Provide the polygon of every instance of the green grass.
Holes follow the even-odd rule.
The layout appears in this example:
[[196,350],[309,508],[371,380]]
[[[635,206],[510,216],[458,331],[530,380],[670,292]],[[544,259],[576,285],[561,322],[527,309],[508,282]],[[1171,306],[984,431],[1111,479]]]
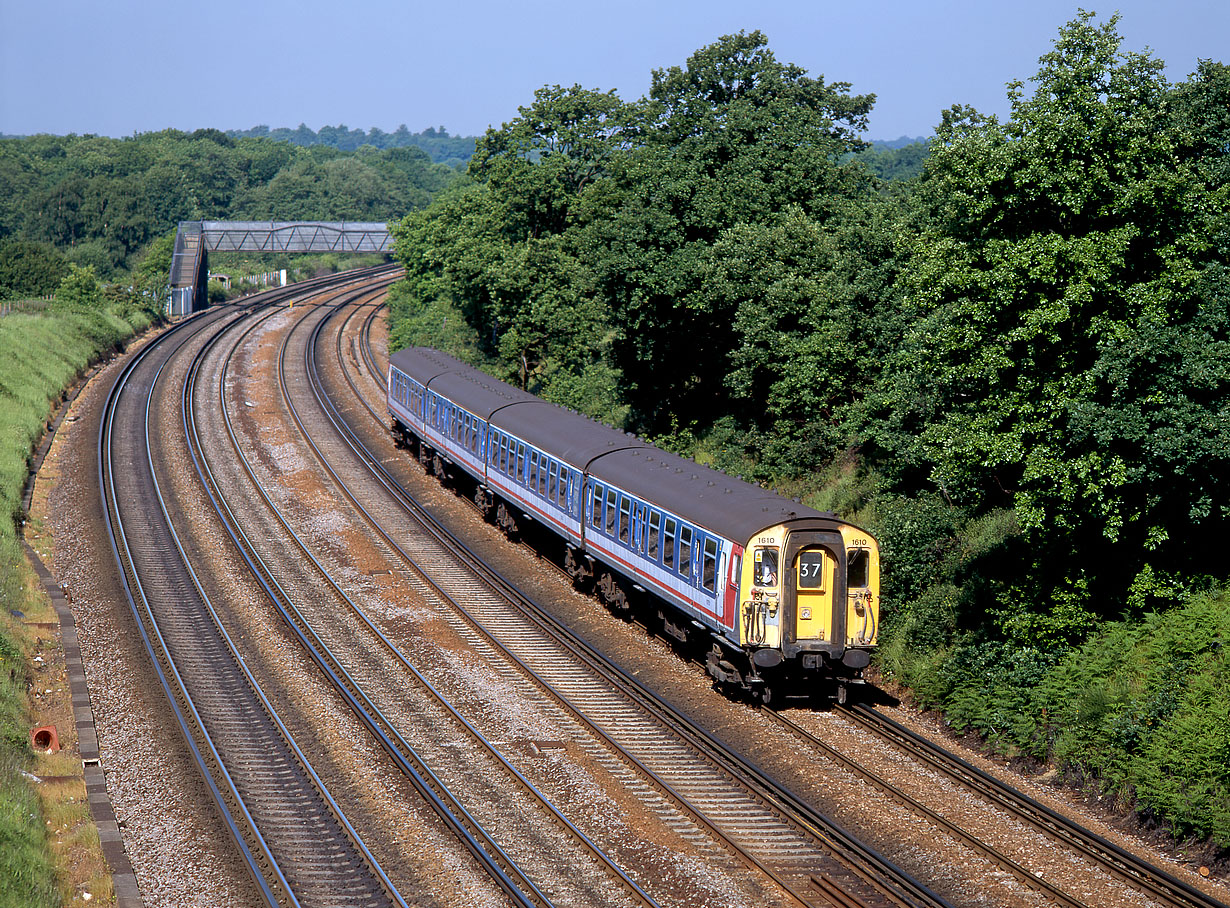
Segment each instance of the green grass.
[[20,628],[9,611],[32,611],[34,606],[18,532],[22,493],[28,472],[31,452],[63,390],[88,364],[151,322],[148,313],[128,312],[129,321],[109,312],[52,306],[44,312],[13,314],[0,318],[0,594],[4,603],[0,621],[0,908],[50,908],[61,903],[54,862],[38,800],[23,774],[34,765],[28,741],[29,707],[26,695],[27,655],[22,651]]

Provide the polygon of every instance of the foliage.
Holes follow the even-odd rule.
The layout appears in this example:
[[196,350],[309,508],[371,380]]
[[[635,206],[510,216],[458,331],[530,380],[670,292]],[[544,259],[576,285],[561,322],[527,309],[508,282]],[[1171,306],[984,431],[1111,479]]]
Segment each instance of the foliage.
[[1208,838],[1221,847],[1230,847],[1230,674],[1225,647],[1230,638],[1230,598],[1223,592],[1195,596],[1190,602],[1163,614],[1152,613],[1138,620],[1110,623],[1050,671],[1032,694],[1032,702],[1021,712],[1035,718],[1036,726],[1020,744],[1041,756],[1054,757],[1069,775],[1135,806],[1137,810],[1166,824],[1176,838]]
[[[5,844],[0,850],[0,906],[48,906],[60,904],[44,823],[34,794],[20,773],[30,768],[26,690],[27,668],[24,655],[8,623],[7,609],[28,609],[27,569],[17,530],[21,517],[21,496],[28,473],[30,453],[44,427],[51,406],[60,393],[89,362],[106,353],[132,333],[132,326],[102,308],[101,298],[88,306],[55,307],[42,314],[12,314],[0,320],[0,591],[7,610],[0,622],[0,840]],[[74,272],[82,286],[94,279],[82,268]]]
[[452,167],[464,165],[474,153],[475,137],[451,136],[443,126],[438,129],[430,127],[419,133],[411,133],[403,123],[393,133],[387,133],[374,126],[369,132],[361,129],[349,129],[344,125],[322,127],[317,133],[301,123],[297,129],[281,128],[271,129],[267,126],[258,126],[248,130],[228,130],[227,135],[233,138],[266,138],[299,146],[325,145],[345,151],[355,151],[365,146],[381,150],[411,148],[420,150],[428,155],[432,161]]
[[[29,765],[29,749],[23,733],[27,726],[24,684],[11,678],[10,671],[21,665],[20,679],[24,682],[24,665],[5,628],[0,624],[0,767],[0,840],[5,844],[0,850],[0,878],[5,882],[0,888],[0,908],[35,908],[60,904],[56,880],[36,797],[20,773]],[[6,553],[0,553],[0,569],[7,571],[15,566]],[[0,541],[0,550],[13,547],[6,541]]]
[[44,297],[53,293],[68,273],[68,267],[64,257],[47,244],[9,238],[0,240],[0,300]]
[[521,109],[518,118],[481,138],[470,166],[471,180],[442,195],[434,207],[406,218],[394,231],[398,260],[404,265],[417,312],[406,302],[407,315],[429,311],[438,300],[461,315],[471,330],[477,354],[489,362],[496,374],[543,396],[595,416],[609,417],[619,407],[614,389],[618,376],[609,362],[611,316],[601,297],[593,292],[591,271],[583,262],[570,229],[582,197],[603,173],[615,151],[625,107],[611,94],[556,86],[539,89],[533,105]]
[[[991,610],[1000,633],[1023,644],[1081,638],[1102,611],[1151,604],[1174,591],[1174,579],[1207,571],[1216,541],[1229,530],[1226,398],[1230,386],[1225,285],[1215,245],[1209,242],[1210,200],[1217,195],[1195,160],[1175,166],[1179,144],[1159,60],[1119,52],[1114,18],[1098,28],[1086,13],[1063,30],[1054,51],[1044,57],[1032,98],[1012,85],[1013,119],[1004,125],[965,109],[949,111],[937,134],[917,196],[924,220],[900,283],[914,323],[885,366],[876,416],[866,426],[904,485],[930,486],[970,514],[1012,508],[1034,556],[1015,583],[1001,585]],[[1205,89],[1224,99],[1225,84]]]
[[80,267],[73,263],[68,274],[62,279],[55,295],[56,302],[62,305],[70,305],[96,307],[102,302],[102,290],[93,266]]
[[910,179],[921,174],[925,160],[929,152],[929,146],[926,140],[906,140],[909,144],[892,144],[878,141],[872,143],[872,147],[858,153],[859,160],[879,179],[889,181]]
[[[190,133],[168,130],[118,140],[93,136],[42,136],[0,140],[0,239],[48,244],[83,268],[92,265],[101,281],[117,280],[134,267],[148,243],[174,229],[180,220],[215,219],[290,219],[387,221],[422,207],[457,174],[416,147],[364,148],[353,153],[322,145],[307,147],[261,138],[232,138],[214,129]],[[0,280],[3,276],[4,255],[0,253]]]
[[[838,433],[804,431],[799,411],[814,428],[832,417],[832,403],[793,402],[793,375],[760,374],[776,365],[733,360],[734,350],[772,344],[772,328],[803,313],[827,319],[834,330],[827,336],[799,336],[793,343],[823,371],[797,380],[817,389],[844,365],[827,363],[850,333],[872,338],[847,325],[859,306],[871,309],[873,281],[851,293],[842,278],[818,283],[795,280],[798,271],[849,259],[848,272],[869,266],[870,256],[846,255],[868,243],[867,215],[842,202],[874,193],[860,165],[838,160],[854,148],[872,98],[850,95],[845,83],[828,84],[774,58],[760,32],[723,37],[679,66],[655,72],[649,97],[628,105],[611,92],[548,86],[515,119],[480,138],[469,168],[470,182],[400,225],[397,255],[419,300],[447,299],[473,328],[480,351],[499,375],[596,416],[660,435],[679,423],[706,426],[724,414],[725,401],[712,390],[730,382],[751,398],[736,418],[759,429],[786,426],[781,458],[797,444],[830,452]],[[797,258],[783,265],[767,328],[749,316],[730,330],[742,306],[761,297],[766,277],[758,273],[756,257],[785,240],[798,246]],[[763,359],[783,352],[759,347]],[[651,367],[653,382],[640,378]]]

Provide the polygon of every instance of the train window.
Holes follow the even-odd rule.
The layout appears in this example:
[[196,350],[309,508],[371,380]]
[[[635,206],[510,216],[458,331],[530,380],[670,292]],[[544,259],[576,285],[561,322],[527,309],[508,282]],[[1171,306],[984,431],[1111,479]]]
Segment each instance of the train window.
[[546,496],[549,501],[554,502],[557,500],[558,468],[558,464],[553,460],[549,466],[547,486],[546,489]]
[[627,497],[621,496],[619,516],[619,540],[625,544],[630,544],[631,502]]
[[606,494],[605,523],[605,533],[613,538],[615,534],[615,528],[616,512],[618,500],[618,494],[615,490],[608,488]]
[[491,467],[498,467],[498,459],[499,443],[498,434],[493,430],[489,433],[487,454]]
[[769,547],[757,547],[754,552],[754,583],[758,586],[770,587],[777,585],[778,565],[778,549]]
[[556,498],[558,504],[562,509],[567,509],[568,503],[568,479],[571,472],[561,465],[559,475],[559,483]]
[[591,512],[591,524],[596,528],[601,528],[601,516],[603,489],[602,485],[594,485],[591,490],[590,508]]
[[717,561],[718,547],[717,541],[708,537],[704,540],[702,570],[702,587],[711,592],[716,592]]
[[867,588],[870,584],[870,550],[863,548],[847,550],[847,588]]
[[682,526],[680,534],[679,557],[679,573],[686,577],[691,576],[691,559],[693,532],[690,527]]
[[539,454],[535,451],[531,450],[529,453],[529,468],[527,486],[532,489],[536,489],[538,483],[539,463]]
[[798,584],[799,588],[824,591],[824,576],[825,554],[822,550],[809,550],[801,553],[798,560]]
[[540,469],[538,483],[538,488],[539,494],[545,498],[548,490],[548,461],[545,454],[540,463]]
[[741,563],[741,557],[737,554],[733,554],[731,558],[731,568],[729,582],[732,587],[737,587],[739,582]]
[[663,564],[667,567],[673,570],[675,569],[675,540],[677,528],[677,522],[672,518],[666,517],[665,522],[663,549]]
[[659,540],[662,515],[657,511],[651,511],[649,517],[648,524],[647,553],[649,558],[656,561],[659,553]]
[[524,483],[526,472],[526,451],[524,443],[518,443],[517,448],[516,465],[514,477],[518,482]]

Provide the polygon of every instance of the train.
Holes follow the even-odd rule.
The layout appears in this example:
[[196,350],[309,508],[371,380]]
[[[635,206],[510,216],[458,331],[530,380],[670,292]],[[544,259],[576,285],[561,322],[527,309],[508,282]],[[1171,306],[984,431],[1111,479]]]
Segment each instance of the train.
[[428,471],[470,487],[479,512],[511,535],[535,526],[548,544],[563,543],[557,559],[577,587],[594,593],[615,612],[641,611],[658,620],[664,634],[703,653],[705,668],[717,686],[769,703],[791,696],[828,696],[844,703],[853,685],[862,684],[876,646],[880,603],[880,548],[871,533],[848,522],[653,445],[633,435],[536,397],[435,349],[414,346],[391,354],[387,376],[387,408],[395,441],[413,450]]

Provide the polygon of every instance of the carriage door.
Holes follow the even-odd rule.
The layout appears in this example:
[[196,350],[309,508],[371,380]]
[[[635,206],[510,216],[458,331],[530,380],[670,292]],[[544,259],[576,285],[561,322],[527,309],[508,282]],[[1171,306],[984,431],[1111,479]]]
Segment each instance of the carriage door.
[[788,642],[843,641],[845,631],[845,608],[834,610],[834,603],[839,602],[844,606],[844,589],[839,591],[838,551],[843,551],[839,534],[806,532],[789,534],[786,546],[786,559],[790,567],[789,582],[783,589],[784,629]]
[[823,548],[808,548],[799,552],[794,565],[796,592],[796,640],[831,640],[832,606],[832,591],[834,572],[834,563],[830,554]]

